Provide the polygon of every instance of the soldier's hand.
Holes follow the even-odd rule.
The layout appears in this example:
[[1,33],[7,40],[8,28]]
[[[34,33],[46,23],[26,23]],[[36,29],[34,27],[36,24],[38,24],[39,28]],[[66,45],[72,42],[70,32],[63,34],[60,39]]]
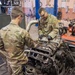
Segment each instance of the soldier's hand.
[[37,48],[39,45],[40,44],[35,44],[35,48]]
[[39,43],[37,39],[35,42],[34,40],[34,48],[38,47]]

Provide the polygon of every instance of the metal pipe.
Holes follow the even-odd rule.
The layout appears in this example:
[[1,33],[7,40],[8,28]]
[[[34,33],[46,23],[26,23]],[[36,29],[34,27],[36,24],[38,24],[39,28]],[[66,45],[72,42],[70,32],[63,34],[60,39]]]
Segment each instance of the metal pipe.
[[29,31],[30,29],[33,24],[37,24],[38,22],[38,20],[33,20],[29,22],[26,28],[26,31],[30,32]]

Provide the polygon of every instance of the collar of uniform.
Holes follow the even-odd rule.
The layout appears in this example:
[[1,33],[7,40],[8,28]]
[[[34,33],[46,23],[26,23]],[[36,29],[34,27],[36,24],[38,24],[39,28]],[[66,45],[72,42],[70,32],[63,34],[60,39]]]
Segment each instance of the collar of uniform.
[[12,22],[9,23],[12,25],[13,25],[20,26]]
[[44,21],[47,22],[48,22],[49,16],[51,16],[49,13],[48,16],[46,20]]

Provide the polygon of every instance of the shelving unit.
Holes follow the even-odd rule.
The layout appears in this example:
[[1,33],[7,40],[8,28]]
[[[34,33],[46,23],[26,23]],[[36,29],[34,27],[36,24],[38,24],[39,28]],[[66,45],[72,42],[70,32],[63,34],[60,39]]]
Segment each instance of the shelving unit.
[[[21,1],[20,0],[8,0],[8,1],[7,0],[3,0],[4,2],[2,2],[2,7],[6,8],[7,9],[7,12],[6,12],[7,15],[9,15],[11,11],[11,10],[14,6],[22,6]],[[6,3],[5,3],[6,2]]]
[[[15,0],[12,0],[11,1],[10,5],[6,4],[3,5],[3,3],[1,6],[7,9],[6,13],[1,13],[0,16],[0,28],[1,28],[7,25],[8,23],[9,25],[10,20],[11,22],[10,15],[11,9],[15,6],[22,6],[20,1],[22,0],[16,0],[14,1],[19,1],[19,4],[15,5],[17,4],[13,4],[13,2],[11,2]],[[21,27],[25,29],[26,27],[25,20],[25,16],[24,19],[23,19],[21,24],[20,25]],[[3,1],[4,0],[2,0],[2,1]],[[6,1],[7,1],[8,0],[6,0]],[[6,20],[6,18],[7,18],[7,19]]]

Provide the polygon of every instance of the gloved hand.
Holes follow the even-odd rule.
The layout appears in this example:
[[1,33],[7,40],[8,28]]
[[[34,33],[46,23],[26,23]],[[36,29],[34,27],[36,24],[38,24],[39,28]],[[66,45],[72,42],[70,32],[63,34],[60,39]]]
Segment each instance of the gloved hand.
[[42,39],[43,35],[39,35],[39,38]]
[[52,40],[52,37],[48,35],[48,40]]

